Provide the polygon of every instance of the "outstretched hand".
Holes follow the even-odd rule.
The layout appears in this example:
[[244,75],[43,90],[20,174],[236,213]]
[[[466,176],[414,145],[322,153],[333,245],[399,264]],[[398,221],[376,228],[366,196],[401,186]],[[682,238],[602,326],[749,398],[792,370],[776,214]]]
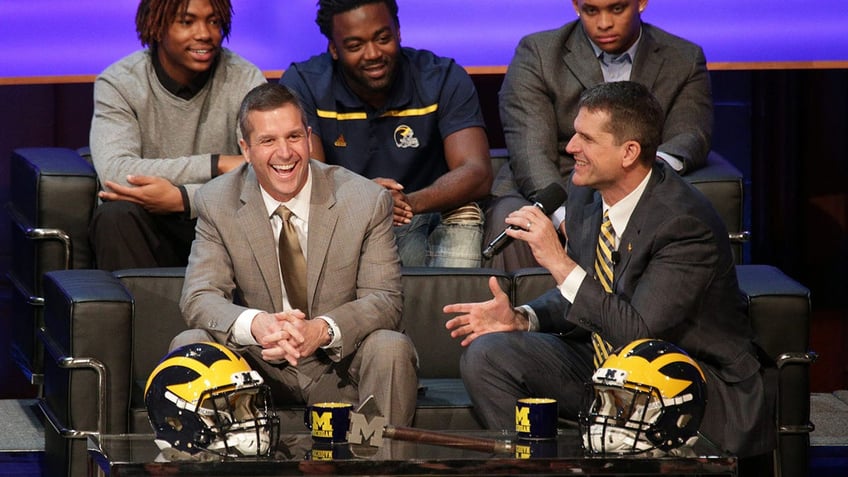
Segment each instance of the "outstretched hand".
[[461,346],[467,346],[478,337],[489,333],[520,330],[527,330],[527,319],[513,309],[506,294],[500,287],[496,277],[490,277],[488,282],[493,298],[487,301],[475,303],[462,303],[446,305],[442,311],[446,313],[459,313],[461,314],[447,321],[446,326],[453,338],[463,337]]
[[120,200],[132,202],[140,205],[149,212],[156,214],[165,214],[185,211],[182,196],[179,189],[166,179],[155,176],[129,175],[126,180],[131,186],[125,186],[108,180],[104,184],[106,190],[101,191],[98,195],[104,201],[116,201]]

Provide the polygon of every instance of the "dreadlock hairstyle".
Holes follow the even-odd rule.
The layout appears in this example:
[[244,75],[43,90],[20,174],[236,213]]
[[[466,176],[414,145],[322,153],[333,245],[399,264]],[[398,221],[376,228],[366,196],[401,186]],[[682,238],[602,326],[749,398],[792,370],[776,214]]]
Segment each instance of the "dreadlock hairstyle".
[[318,0],[317,4],[319,8],[317,13],[316,22],[321,32],[327,39],[332,40],[332,20],[334,16],[360,7],[367,4],[382,3],[386,5],[396,25],[399,25],[398,8],[396,0]]
[[[141,0],[136,13],[136,30],[142,46],[154,45],[164,36],[172,23],[186,12],[188,8],[189,0]],[[233,10],[230,0],[209,0],[214,12],[218,16],[223,39],[227,39],[230,33]]]

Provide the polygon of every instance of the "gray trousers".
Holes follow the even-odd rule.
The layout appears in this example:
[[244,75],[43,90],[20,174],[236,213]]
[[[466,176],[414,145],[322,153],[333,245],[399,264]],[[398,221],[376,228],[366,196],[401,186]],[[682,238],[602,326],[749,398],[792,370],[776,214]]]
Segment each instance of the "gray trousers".
[[[272,391],[275,402],[279,404],[310,404],[329,401],[351,402],[356,406],[370,395],[374,395],[375,400],[388,423],[398,426],[411,426],[416,407],[418,382],[417,374],[418,358],[414,346],[408,336],[392,330],[376,330],[365,338],[356,352],[337,362],[330,361],[320,350],[312,357],[300,361],[297,367],[286,364],[273,364],[262,359],[260,346],[250,346],[236,350],[263,376]],[[170,350],[199,341],[215,341],[209,333],[199,328],[182,332],[171,341]],[[323,368],[317,379],[313,379],[298,368],[315,366]]]
[[559,417],[570,420],[576,420],[580,411],[588,408],[592,396],[588,387],[593,369],[591,348],[588,343],[564,339],[552,334],[529,332],[502,332],[483,335],[472,342],[463,355],[461,362],[461,374],[478,416],[488,429],[515,430],[515,405],[517,399],[527,397],[546,397],[558,400]]

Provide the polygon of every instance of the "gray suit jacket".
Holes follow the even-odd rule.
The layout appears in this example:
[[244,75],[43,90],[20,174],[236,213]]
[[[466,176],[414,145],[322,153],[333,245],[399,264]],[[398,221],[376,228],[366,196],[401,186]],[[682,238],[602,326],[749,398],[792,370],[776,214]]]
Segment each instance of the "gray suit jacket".
[[[579,21],[574,21],[558,29],[531,34],[520,41],[507,72],[500,93],[500,115],[503,124],[511,171],[504,167],[493,188],[494,195],[500,196],[517,187],[525,198],[557,179],[564,185],[573,167],[573,159],[564,149],[574,133],[573,122],[577,114],[579,96],[586,89],[604,81],[598,61]],[[631,80],[646,85],[658,99],[666,115],[661,151],[681,158],[685,164],[682,173],[704,166],[710,148],[713,114],[711,92],[705,57],[699,46],[643,22],[641,38],[632,68]]]
[[727,449],[742,455],[752,455],[772,450],[774,442],[773,402],[767,397],[758,350],[739,290],[727,232],[721,220],[705,198],[663,163],[657,163],[648,184],[621,237],[619,249],[621,257],[614,269],[614,294],[607,294],[592,274],[602,215],[601,195],[591,189],[571,185],[566,205],[567,215],[568,253],[588,274],[571,305],[555,289],[530,303],[539,318],[542,331],[558,331],[572,336],[590,331],[598,332],[616,348],[639,338],[658,338],[674,343],[689,353],[703,368],[707,377],[708,401],[701,432]]
[[[307,287],[309,316],[330,316],[342,331],[341,355],[332,360],[342,359],[354,352],[367,335],[377,329],[397,330],[400,324],[402,305],[400,267],[391,220],[392,200],[389,192],[375,183],[343,168],[310,161],[313,180],[307,249]],[[274,236],[253,168],[247,165],[204,184],[197,194],[198,220],[182,294],[181,309],[189,327],[207,330],[217,341],[233,346],[229,339],[232,325],[241,312],[248,308],[272,312],[283,311],[282,286]],[[314,380],[329,364],[329,358],[320,349],[313,363],[298,366]]]

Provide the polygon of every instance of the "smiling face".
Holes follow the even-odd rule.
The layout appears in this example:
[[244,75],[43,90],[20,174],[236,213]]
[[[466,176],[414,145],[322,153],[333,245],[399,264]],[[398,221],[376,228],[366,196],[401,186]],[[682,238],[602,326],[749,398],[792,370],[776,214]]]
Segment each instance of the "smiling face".
[[608,129],[609,113],[601,110],[591,111],[585,108],[581,108],[574,122],[575,133],[566,147],[566,151],[574,156],[575,164],[572,175],[572,181],[575,185],[591,187],[603,192],[617,182],[623,175],[628,143],[618,144],[615,137]]
[[606,53],[615,54],[622,53],[632,46],[639,36],[641,24],[640,12],[646,7],[648,0],[573,0],[573,5],[587,34],[594,43]]
[[209,0],[189,0],[185,13],[178,14],[158,43],[158,57],[164,69],[170,77],[182,84],[187,84],[199,74],[210,69],[220,50],[223,35],[220,20]]
[[301,191],[307,180],[309,172],[309,159],[311,152],[310,133],[299,110],[292,104],[285,104],[277,108],[265,111],[257,110],[250,111],[247,115],[248,138],[239,141],[246,161],[252,165],[261,187],[276,200],[285,202],[291,199]]
[[332,39],[329,43],[329,50],[334,60],[337,60],[349,85],[357,95],[373,105],[384,101],[393,81],[400,50],[400,36],[399,27],[384,3],[370,3],[346,12],[338,14],[333,17]]

